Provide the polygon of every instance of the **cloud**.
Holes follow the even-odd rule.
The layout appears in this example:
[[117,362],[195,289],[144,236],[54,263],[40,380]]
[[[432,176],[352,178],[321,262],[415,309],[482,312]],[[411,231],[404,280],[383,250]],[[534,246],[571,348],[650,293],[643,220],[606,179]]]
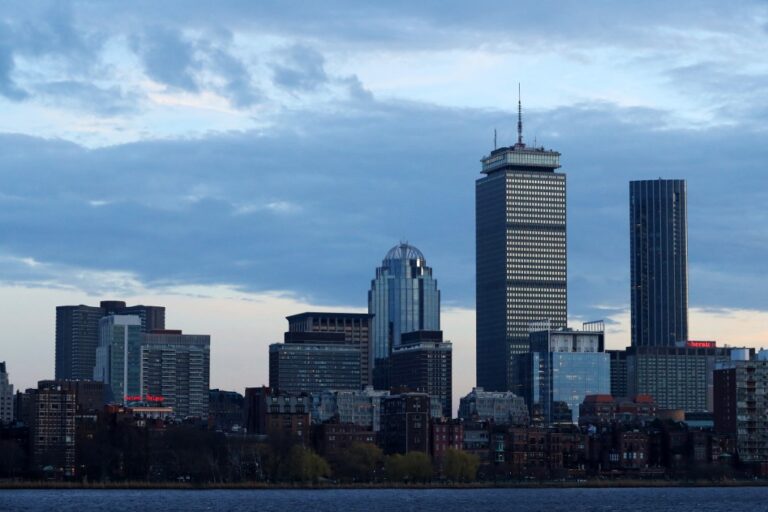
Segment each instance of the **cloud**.
[[278,52],[279,62],[273,64],[273,80],[275,84],[289,91],[311,91],[328,82],[328,77],[324,69],[325,59],[316,49],[297,44],[284,49]]
[[190,92],[197,92],[199,88],[195,75],[200,66],[199,62],[196,58],[193,44],[186,40],[178,29],[156,26],[144,30],[140,35],[133,37],[132,46],[141,58],[144,70],[148,77],[166,86]]
[[63,105],[82,112],[89,112],[101,116],[114,116],[120,114],[127,114],[137,111],[142,97],[139,93],[128,92],[117,86],[112,86],[103,88],[87,82],[64,80],[39,84],[35,88],[35,94],[49,99],[57,105]]

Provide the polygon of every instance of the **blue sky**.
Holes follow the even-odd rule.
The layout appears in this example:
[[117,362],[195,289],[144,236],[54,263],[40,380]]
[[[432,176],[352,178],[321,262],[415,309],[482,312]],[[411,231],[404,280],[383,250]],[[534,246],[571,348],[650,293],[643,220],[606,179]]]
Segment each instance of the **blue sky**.
[[[494,128],[503,144],[514,139],[517,82],[522,83],[526,140],[560,151],[568,183],[569,261],[569,311],[574,320],[604,318],[616,324],[615,344],[625,344],[628,300],[628,180],[662,177],[688,179],[690,299],[702,326],[716,331],[707,318],[732,313],[728,330],[738,340],[759,344],[768,333],[751,327],[767,310],[768,193],[766,127],[768,107],[768,6],[763,2],[644,2],[640,5],[612,2],[385,2],[136,2],[3,2],[0,9],[0,303],[16,317],[28,314],[17,297],[31,290],[46,303],[61,300],[93,303],[102,297],[130,297],[145,301],[182,297],[251,299],[266,316],[273,297],[294,301],[272,322],[232,335],[212,319],[209,327],[180,310],[177,321],[191,323],[233,347],[247,339],[276,340],[292,307],[361,308],[375,268],[391,245],[405,238],[424,252],[442,288],[450,326],[465,323],[474,306],[474,180],[479,177],[479,159],[492,148]],[[0,355],[24,382],[49,376],[25,359],[19,340],[27,339],[52,361],[52,333],[21,327],[0,343]],[[259,367],[253,375],[221,385],[261,384],[265,353],[253,351]],[[471,353],[473,325],[446,334]],[[231,303],[221,304],[218,317],[226,319]],[[53,311],[44,311],[47,331]]]

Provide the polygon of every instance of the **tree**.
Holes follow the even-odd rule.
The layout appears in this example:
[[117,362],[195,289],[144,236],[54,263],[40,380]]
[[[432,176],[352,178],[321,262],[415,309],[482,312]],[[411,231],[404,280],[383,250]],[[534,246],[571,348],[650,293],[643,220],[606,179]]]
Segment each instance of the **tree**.
[[354,443],[348,450],[339,455],[336,459],[335,470],[335,474],[342,478],[352,479],[358,481],[370,481],[374,479],[375,475],[375,470],[380,467],[383,460],[383,454],[380,448],[373,444],[369,443]]
[[284,469],[284,477],[289,480],[299,482],[317,482],[321,478],[331,476],[330,467],[326,461],[312,450],[299,445],[296,445],[291,448],[286,464],[283,465]]
[[410,452],[405,455],[395,454],[388,457],[385,462],[385,470],[387,477],[390,481],[419,482],[428,481],[432,478],[432,466],[430,458],[424,452]]
[[479,459],[476,455],[467,453],[456,449],[451,448],[446,451],[443,458],[443,473],[446,478],[453,481],[475,481],[479,465]]

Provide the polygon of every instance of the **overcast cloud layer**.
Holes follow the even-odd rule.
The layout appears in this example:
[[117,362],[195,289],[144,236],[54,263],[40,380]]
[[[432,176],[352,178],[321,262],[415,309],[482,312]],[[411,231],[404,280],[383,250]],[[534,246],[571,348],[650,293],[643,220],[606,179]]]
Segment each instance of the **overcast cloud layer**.
[[569,307],[571,316],[588,319],[620,314],[628,304],[628,180],[663,177],[688,179],[691,304],[704,308],[768,310],[765,254],[768,249],[768,196],[766,127],[768,105],[768,9],[763,2],[688,2],[628,5],[611,2],[518,4],[475,2],[363,5],[359,2],[233,3],[169,2],[4,2],[0,8],[0,277],[4,283],[47,288],[75,287],[89,293],[115,296],[142,287],[224,284],[250,292],[279,291],[320,304],[364,307],[370,279],[388,248],[404,238],[423,250],[443,290],[444,303],[465,309],[474,307],[474,180],[479,177],[479,159],[491,150],[495,127],[503,144],[513,141],[516,82],[523,82],[526,140],[560,151],[568,183],[569,231]]

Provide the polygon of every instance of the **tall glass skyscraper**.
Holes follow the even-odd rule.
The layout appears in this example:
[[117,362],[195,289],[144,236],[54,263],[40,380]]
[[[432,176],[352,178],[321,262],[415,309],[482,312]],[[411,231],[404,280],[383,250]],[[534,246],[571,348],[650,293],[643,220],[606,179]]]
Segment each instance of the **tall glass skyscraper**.
[[373,367],[387,360],[393,348],[400,346],[402,333],[424,330],[440,331],[440,293],[430,267],[426,266],[426,260],[420,250],[406,243],[401,243],[388,251],[380,267],[376,271],[376,277],[372,282],[368,297],[368,313],[374,315],[372,320],[371,349]]
[[566,175],[558,172],[560,153],[539,147],[527,147],[522,140],[522,124],[519,120],[517,144],[496,149],[482,159],[482,172],[485,176],[476,181],[476,320],[477,385],[489,391],[519,391],[520,382],[513,357],[529,352],[529,324],[547,319],[552,328],[565,328],[567,319],[566,204]]
[[675,346],[676,342],[687,340],[688,334],[687,225],[687,203],[686,182],[682,180],[657,180],[630,181],[630,243],[631,265],[631,346]]

